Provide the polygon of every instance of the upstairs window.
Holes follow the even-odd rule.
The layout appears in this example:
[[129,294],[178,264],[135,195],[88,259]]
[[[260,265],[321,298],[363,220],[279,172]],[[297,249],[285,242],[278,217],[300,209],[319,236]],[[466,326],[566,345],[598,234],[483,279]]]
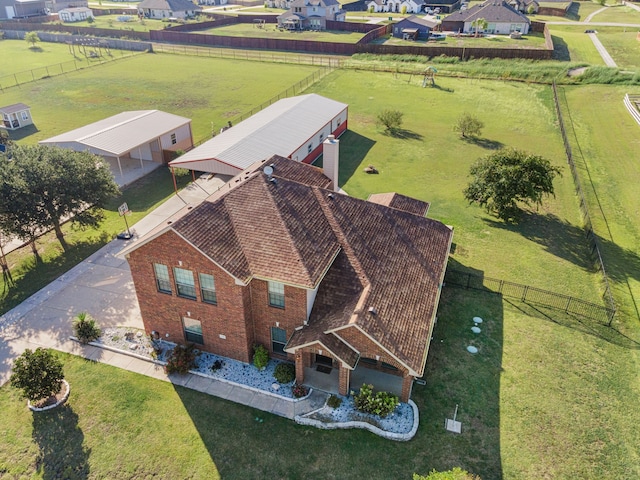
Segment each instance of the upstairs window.
[[285,305],[284,284],[277,282],[268,281],[268,289],[269,305],[275,307],[284,309]]
[[217,299],[214,279],[213,275],[206,274],[200,273],[199,277],[201,292],[201,297],[203,302],[214,304],[217,304]]
[[177,138],[175,133],[172,133],[171,136],[171,144],[173,145],[177,143]]
[[157,288],[159,292],[165,293],[172,294],[172,290],[171,283],[169,276],[168,268],[166,265],[154,263],[153,265],[156,281]]
[[182,297],[192,299],[196,299],[196,292],[194,278],[193,273],[189,270],[184,269],[175,267],[174,272],[177,290],[177,294]]

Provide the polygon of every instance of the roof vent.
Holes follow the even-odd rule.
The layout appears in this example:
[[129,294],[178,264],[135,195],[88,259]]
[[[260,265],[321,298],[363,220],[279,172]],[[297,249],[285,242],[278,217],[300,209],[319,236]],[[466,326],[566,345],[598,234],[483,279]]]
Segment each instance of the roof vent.
[[276,179],[272,177],[268,179],[270,180],[269,181],[275,185],[277,185]]
[[271,168],[275,169],[275,165],[276,164],[272,163],[270,165]]
[[373,307],[369,307],[368,312],[374,315],[378,314],[377,313],[377,309],[376,308],[372,306]]
[[328,198],[333,199],[334,199],[334,197],[333,193],[329,193],[327,196]]

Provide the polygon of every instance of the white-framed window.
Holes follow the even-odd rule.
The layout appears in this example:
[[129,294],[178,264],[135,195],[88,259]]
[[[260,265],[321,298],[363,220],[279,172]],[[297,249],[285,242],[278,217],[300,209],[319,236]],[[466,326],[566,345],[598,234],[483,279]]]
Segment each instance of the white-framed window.
[[313,146],[314,145],[310,144],[308,146],[308,153],[310,154],[313,150]]
[[27,112],[26,111],[22,111],[24,112],[21,112],[22,120],[28,120],[29,117]]
[[202,301],[206,303],[217,304],[217,298],[214,279],[213,275],[200,273],[199,277]]
[[159,292],[172,294],[171,280],[170,280],[168,268],[167,266],[162,264],[154,263],[153,265],[157,288]]
[[324,134],[322,133],[320,133],[319,137],[319,141],[321,144],[324,138]]
[[189,317],[183,317],[183,323],[185,338],[187,342],[197,343],[201,345],[204,343],[203,338],[202,329],[202,325],[200,321]]
[[172,133],[171,136],[171,144],[173,145],[177,143],[176,133]]
[[268,289],[269,305],[274,307],[281,308],[285,308],[285,303],[284,284],[279,282],[268,281]]
[[287,342],[286,334],[286,330],[276,327],[271,327],[272,352],[285,355],[284,348]]
[[178,296],[191,299],[196,299],[196,293],[194,277],[192,271],[176,267],[174,267],[174,274]]

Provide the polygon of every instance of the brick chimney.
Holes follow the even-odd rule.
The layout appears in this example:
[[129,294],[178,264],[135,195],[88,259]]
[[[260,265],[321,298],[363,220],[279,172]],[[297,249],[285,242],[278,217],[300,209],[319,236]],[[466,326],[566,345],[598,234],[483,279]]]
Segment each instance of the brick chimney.
[[326,176],[332,180],[331,188],[335,191],[339,190],[338,182],[339,164],[339,140],[333,135],[328,135],[327,139],[323,143],[323,171]]

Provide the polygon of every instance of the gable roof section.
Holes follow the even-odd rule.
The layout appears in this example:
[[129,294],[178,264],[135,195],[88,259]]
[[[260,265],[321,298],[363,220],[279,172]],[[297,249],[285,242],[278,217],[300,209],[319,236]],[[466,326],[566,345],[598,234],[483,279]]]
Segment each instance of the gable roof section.
[[443,22],[472,22],[483,17],[487,22],[496,23],[525,23],[530,24],[529,18],[519,12],[502,0],[490,0],[482,4],[476,5],[464,11],[458,11],[444,18]]
[[4,114],[8,115],[16,113],[23,111],[29,110],[30,108],[29,106],[23,103],[15,103],[17,104],[7,105],[9,106],[0,107],[0,114]]
[[127,111],[44,140],[38,143],[43,144],[75,143],[99,150],[111,155],[119,156],[128,152],[142,144],[147,143],[170,131],[190,123],[190,119],[157,110],[144,110],[140,111]]
[[388,193],[371,194],[368,198],[368,201],[400,210],[422,216],[426,216],[430,205],[429,203],[400,194],[393,192]]
[[213,159],[242,170],[255,163],[273,155],[290,156],[316,134],[327,123],[345,109],[348,105],[314,94],[310,94],[282,99],[183,155],[169,163],[171,166],[198,169],[198,163]]
[[416,15],[411,16],[406,18],[397,23],[398,26],[403,26],[409,23],[417,25],[431,29],[435,28],[438,24],[437,22],[428,20],[420,17]]
[[144,0],[138,4],[138,9],[153,9],[158,10],[181,11],[198,10],[202,10],[202,7],[199,6],[188,0]]

